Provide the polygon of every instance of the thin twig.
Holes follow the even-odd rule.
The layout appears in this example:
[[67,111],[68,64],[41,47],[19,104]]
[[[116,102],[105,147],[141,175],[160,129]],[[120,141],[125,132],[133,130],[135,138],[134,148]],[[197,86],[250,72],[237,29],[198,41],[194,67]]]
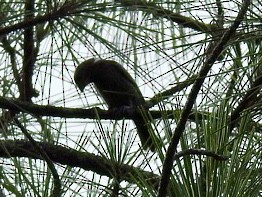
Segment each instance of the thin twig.
[[174,158],[175,160],[180,158],[181,157],[188,155],[201,155],[211,157],[217,160],[224,161],[228,160],[229,157],[227,156],[221,155],[216,153],[212,151],[205,150],[199,149],[186,149],[188,150],[184,150],[175,154]]
[[229,126],[230,124],[230,132],[234,128],[237,122],[237,121],[240,117],[242,112],[246,109],[247,109],[255,104],[257,100],[257,96],[262,87],[262,75],[258,77],[247,91],[246,93],[239,104],[236,108],[231,114],[230,121]]
[[73,13],[77,13],[80,11],[75,11],[79,8],[82,8],[85,3],[84,2],[84,1],[79,3],[74,2],[64,3],[61,7],[54,11],[41,16],[37,16],[29,20],[23,21],[16,24],[12,25],[2,28],[0,28],[0,36],[5,35],[13,31],[17,31],[18,30],[27,28],[40,24],[51,21],[54,21],[62,18],[68,16],[72,15]]
[[142,10],[147,13],[152,15],[157,18],[162,17],[160,18],[165,18],[174,22],[184,27],[191,28],[197,31],[203,32],[205,33],[210,32],[217,31],[217,25],[207,24],[182,15],[161,7],[155,4],[155,3],[139,0],[134,1],[132,0],[117,0],[115,1],[122,4],[120,5],[127,7],[131,9],[136,9]]
[[162,92],[157,94],[148,101],[147,100],[148,106],[149,108],[164,100],[169,98],[171,96],[187,87],[194,83],[194,82],[197,77],[198,76],[194,75],[192,76],[186,80],[171,88]]

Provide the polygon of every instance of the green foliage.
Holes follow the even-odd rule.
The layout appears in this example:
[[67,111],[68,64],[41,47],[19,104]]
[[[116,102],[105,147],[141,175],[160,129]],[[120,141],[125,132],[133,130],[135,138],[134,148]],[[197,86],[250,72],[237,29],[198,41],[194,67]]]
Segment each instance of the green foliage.
[[[242,5],[241,1],[208,1],[204,2],[180,1],[131,1],[127,0],[105,1],[28,1],[0,1],[0,54],[1,58],[0,75],[0,106],[1,110],[0,121],[1,142],[0,147],[0,192],[5,196],[55,196],[56,181],[61,183],[61,196],[157,196],[158,187],[167,150],[182,112],[187,103],[188,95],[206,59],[214,53],[213,49],[227,28],[232,25]],[[256,197],[262,195],[261,100],[261,88],[262,84],[261,59],[262,44],[261,39],[261,1],[253,1],[234,36],[225,45],[222,53],[215,56],[217,60],[212,66],[198,94],[177,148],[169,184],[166,186],[169,196],[203,196],[210,197],[227,196]],[[150,131],[156,135],[157,152],[153,153],[142,149],[134,124],[130,120],[130,113],[120,118],[109,112],[104,111],[107,107],[93,86],[88,86],[84,93],[80,93],[74,83],[73,78],[75,67],[85,60],[92,57],[115,60],[123,65],[135,80],[148,103],[151,113],[142,116],[152,122]],[[27,139],[15,122],[14,117],[19,120],[36,142],[46,142],[39,153],[34,146],[23,147]],[[43,152],[47,153],[59,176],[56,180],[48,159],[43,158]],[[24,44],[33,40],[29,57]],[[81,155],[73,159],[68,156],[76,149]],[[24,29],[32,29],[33,34],[25,36]],[[26,9],[25,4],[33,4],[33,9]],[[11,144],[18,141],[23,148]],[[26,61],[32,57],[33,66]],[[47,149],[55,144],[53,150]],[[45,108],[51,109],[46,113]]]

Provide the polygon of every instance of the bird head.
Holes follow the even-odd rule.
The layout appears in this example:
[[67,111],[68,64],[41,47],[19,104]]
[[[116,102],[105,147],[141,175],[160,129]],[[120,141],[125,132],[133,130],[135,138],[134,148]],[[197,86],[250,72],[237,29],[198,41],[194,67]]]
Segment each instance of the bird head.
[[76,84],[77,85],[81,92],[83,92],[84,89],[89,83],[93,82],[92,79],[92,74],[93,76],[92,70],[94,69],[92,69],[99,60],[100,59],[92,58],[83,62],[78,66],[77,67],[74,74],[74,80]]

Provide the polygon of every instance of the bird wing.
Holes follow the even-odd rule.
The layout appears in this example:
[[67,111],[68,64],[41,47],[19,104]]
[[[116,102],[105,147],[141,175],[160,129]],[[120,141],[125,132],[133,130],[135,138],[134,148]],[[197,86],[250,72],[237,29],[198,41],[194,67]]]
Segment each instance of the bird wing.
[[132,77],[122,65],[112,60],[108,60],[109,62],[113,62],[110,64],[116,68],[113,70],[118,70],[121,74],[121,76],[125,76],[126,80],[128,80],[132,85],[132,87],[134,87],[136,91],[140,94],[141,97],[143,97],[143,96],[135,81]]

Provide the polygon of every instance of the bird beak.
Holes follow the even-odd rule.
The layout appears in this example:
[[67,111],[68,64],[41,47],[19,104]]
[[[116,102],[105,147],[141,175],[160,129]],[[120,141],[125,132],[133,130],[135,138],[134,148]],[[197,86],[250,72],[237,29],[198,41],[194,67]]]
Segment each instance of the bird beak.
[[83,92],[85,87],[79,87],[80,91]]
[[76,85],[81,92],[83,92],[85,87],[86,86],[82,86],[78,84],[76,84]]

